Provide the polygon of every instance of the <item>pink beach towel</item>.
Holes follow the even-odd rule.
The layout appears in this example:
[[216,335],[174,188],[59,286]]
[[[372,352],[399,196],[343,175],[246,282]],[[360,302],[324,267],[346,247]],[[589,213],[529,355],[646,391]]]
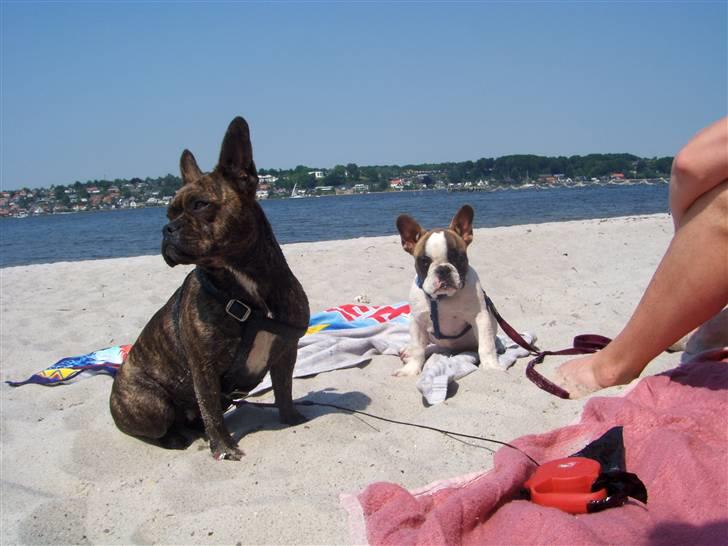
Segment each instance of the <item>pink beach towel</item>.
[[660,375],[646,378],[624,397],[596,397],[587,403],[579,423],[542,434],[522,437],[511,442],[542,463],[574,453],[615,425],[623,425],[627,470],[636,473],[646,485],[649,496],[646,506],[630,499],[626,505],[593,514],[573,516],[554,508],[542,507],[524,500],[513,500],[524,482],[534,470],[534,465],[516,450],[501,448],[495,455],[493,469],[487,472],[433,484],[422,490],[410,492],[393,483],[374,483],[357,496],[342,499],[351,516],[353,533],[358,528],[362,534],[353,540],[375,545],[562,544],[691,544],[728,544],[728,427],[726,419],[728,396],[728,352],[728,348],[702,354],[692,362]]

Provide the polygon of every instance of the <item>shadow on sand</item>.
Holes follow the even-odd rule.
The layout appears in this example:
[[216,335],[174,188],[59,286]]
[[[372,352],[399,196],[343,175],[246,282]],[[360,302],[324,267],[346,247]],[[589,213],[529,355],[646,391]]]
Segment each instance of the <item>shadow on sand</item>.
[[[280,422],[278,409],[275,404],[258,402],[254,397],[244,400],[236,401],[234,406],[225,415],[225,421],[228,428],[237,442],[248,433],[261,430],[279,430],[291,426]],[[350,414],[347,411],[325,405],[329,404],[353,410],[363,410],[368,407],[371,402],[371,398],[360,391],[338,392],[328,389],[323,390],[311,392],[301,398],[294,400],[297,408],[304,416],[308,422],[312,421],[321,416],[336,413]],[[310,405],[311,403],[322,404],[324,405]]]

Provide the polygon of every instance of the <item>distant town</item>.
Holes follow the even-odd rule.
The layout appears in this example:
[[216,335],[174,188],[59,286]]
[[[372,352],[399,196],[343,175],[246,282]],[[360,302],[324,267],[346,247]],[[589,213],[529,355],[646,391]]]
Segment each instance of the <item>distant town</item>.
[[[328,195],[357,194],[373,192],[427,190],[470,191],[491,191],[531,187],[584,186],[598,184],[667,183],[673,157],[643,158],[629,154],[592,154],[587,156],[553,157],[518,155],[453,163],[397,166],[359,166],[355,164],[339,165],[327,170],[300,166],[289,170],[259,169],[258,199],[298,198]],[[24,218],[30,216],[100,210],[129,209],[167,206],[181,185],[180,177],[169,174],[159,178],[97,180],[33,189],[25,188],[9,191],[0,191],[0,217]]]

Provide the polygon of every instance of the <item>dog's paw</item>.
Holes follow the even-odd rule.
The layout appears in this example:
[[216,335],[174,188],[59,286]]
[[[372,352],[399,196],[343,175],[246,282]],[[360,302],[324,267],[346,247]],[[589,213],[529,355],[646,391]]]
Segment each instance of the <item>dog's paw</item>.
[[508,364],[502,364],[500,360],[495,356],[489,357],[481,359],[481,367],[491,369],[502,371],[506,371],[509,366]]
[[238,461],[245,455],[243,451],[236,447],[225,446],[224,448],[220,449],[212,450],[212,455],[214,459],[219,460],[227,460]]
[[213,457],[217,460],[229,460],[238,461],[245,455],[244,452],[237,447],[231,437],[226,438],[221,438],[217,441],[213,440],[210,441],[210,448]]
[[401,368],[395,371],[392,375],[396,377],[406,377],[417,376],[420,371],[420,367],[417,365],[406,364]]

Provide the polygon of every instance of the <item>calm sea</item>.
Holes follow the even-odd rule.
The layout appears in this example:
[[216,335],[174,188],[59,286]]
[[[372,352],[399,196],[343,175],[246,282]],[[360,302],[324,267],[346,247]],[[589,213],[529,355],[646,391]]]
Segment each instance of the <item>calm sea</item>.
[[[460,204],[469,203],[475,208],[475,227],[487,227],[658,213],[667,211],[668,185],[663,183],[626,186],[600,186],[577,188],[529,189],[465,193],[438,191],[423,191],[261,201],[280,243],[329,240],[395,234],[394,219],[401,213],[411,214],[426,227],[447,225]],[[160,250],[161,230],[166,221],[164,207],[132,210],[118,210],[0,220],[0,267],[30,264],[158,254]]]

